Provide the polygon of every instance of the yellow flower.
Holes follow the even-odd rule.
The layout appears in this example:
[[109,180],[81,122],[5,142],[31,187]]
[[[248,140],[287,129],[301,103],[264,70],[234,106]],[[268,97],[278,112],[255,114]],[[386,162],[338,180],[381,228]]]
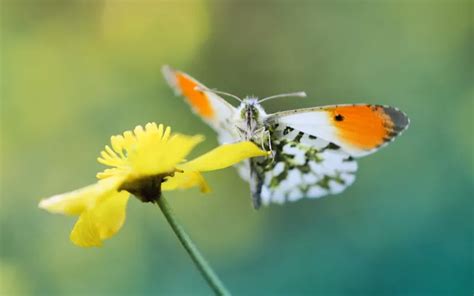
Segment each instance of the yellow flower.
[[82,247],[101,246],[103,240],[110,238],[121,228],[125,220],[126,205],[131,193],[144,202],[154,202],[161,194],[161,190],[183,189],[195,186],[199,186],[204,193],[210,190],[200,172],[216,170],[228,167],[246,158],[268,155],[268,153],[259,149],[256,145],[250,142],[242,142],[220,146],[189,162],[184,162],[185,158],[197,144],[203,140],[203,136],[188,136],[180,134],[171,135],[171,128],[149,122],[145,127],[137,126],[133,132],[127,131],[121,135],[111,136],[111,147],[107,146],[98,159],[99,162],[110,167],[97,174],[98,182],[77,190],[44,199],[39,203],[39,207],[53,213],[79,216],[70,236],[73,243]]

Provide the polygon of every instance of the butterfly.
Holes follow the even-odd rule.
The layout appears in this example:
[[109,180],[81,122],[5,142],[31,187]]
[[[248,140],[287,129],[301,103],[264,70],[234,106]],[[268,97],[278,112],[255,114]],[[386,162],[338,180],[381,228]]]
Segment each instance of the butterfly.
[[[231,94],[207,88],[187,74],[173,69],[168,66],[163,66],[162,71],[167,82],[174,90],[176,95],[183,95],[194,111],[217,133],[218,141],[222,144],[240,141],[251,141],[270,152],[272,156],[255,158],[237,164],[239,175],[250,184],[253,205],[256,210],[262,205],[274,203],[282,204],[288,201],[296,201],[302,198],[316,198],[340,193],[354,182],[357,169],[356,159],[371,154],[391,142],[409,126],[409,119],[406,114],[396,108],[384,105],[358,104],[332,105],[284,111],[271,114],[266,113],[261,103],[272,99],[291,96],[306,97],[306,93],[300,92],[276,95],[260,99],[250,96],[243,99]],[[239,101],[239,106],[235,107],[218,95],[224,95]]]

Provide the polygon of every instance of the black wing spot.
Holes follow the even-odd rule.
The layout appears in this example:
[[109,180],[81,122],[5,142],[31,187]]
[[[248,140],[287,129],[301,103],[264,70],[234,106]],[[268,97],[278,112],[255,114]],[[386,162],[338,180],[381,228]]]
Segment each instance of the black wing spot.
[[340,115],[342,114],[338,114],[333,118],[337,121],[343,121],[344,120],[344,116]]
[[380,105],[369,105],[371,110],[371,111],[376,112],[378,112],[381,107]]
[[286,127],[283,131],[283,135],[287,135],[289,133],[294,130],[294,129],[288,126],[289,127]]
[[298,144],[301,140],[301,139],[304,135],[304,133],[303,132],[299,132],[297,136],[295,137],[294,141],[298,142]]
[[349,158],[343,159],[343,162],[347,162],[354,161],[354,158],[351,156],[347,157]]
[[330,142],[328,146],[327,145],[326,149],[336,150],[340,149],[340,146],[337,145],[331,142]]

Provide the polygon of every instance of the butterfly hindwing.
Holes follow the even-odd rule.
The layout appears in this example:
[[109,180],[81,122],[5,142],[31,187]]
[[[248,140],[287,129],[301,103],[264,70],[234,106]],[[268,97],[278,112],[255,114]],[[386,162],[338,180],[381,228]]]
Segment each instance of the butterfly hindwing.
[[259,158],[253,159],[251,184],[252,194],[254,198],[254,207],[262,204],[267,205],[271,203],[283,203],[287,201],[295,201],[304,197],[311,198],[318,198],[326,195],[339,193],[354,182],[357,163],[349,154],[333,143],[296,130],[286,125],[277,123],[270,126],[271,139],[273,158]]

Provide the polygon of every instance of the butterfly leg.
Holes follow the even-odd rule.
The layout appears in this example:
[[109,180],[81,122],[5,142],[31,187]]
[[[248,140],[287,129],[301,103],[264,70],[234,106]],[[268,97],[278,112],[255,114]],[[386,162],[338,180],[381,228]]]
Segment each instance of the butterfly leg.
[[270,149],[272,161],[274,161],[275,155],[275,153],[272,148],[272,144],[271,135],[269,131],[267,129],[266,134],[266,136],[268,141],[269,151]]
[[[258,140],[256,141],[260,142],[260,145],[263,150],[267,150],[268,148],[271,152],[271,143],[270,134],[268,130],[264,127],[263,127],[261,128],[260,128],[255,131],[255,135],[256,135]],[[267,145],[268,147],[265,146]]]
[[241,140],[245,140],[246,138],[246,131],[243,129],[239,127],[238,126],[236,130],[238,134],[238,135]]
[[261,142],[262,148],[266,150],[264,146],[264,142],[266,141],[267,143],[268,149],[271,153],[272,162],[274,160],[275,156],[275,152],[273,151],[272,144],[271,134],[269,130],[264,128],[263,127],[262,136],[261,134],[262,144]]

